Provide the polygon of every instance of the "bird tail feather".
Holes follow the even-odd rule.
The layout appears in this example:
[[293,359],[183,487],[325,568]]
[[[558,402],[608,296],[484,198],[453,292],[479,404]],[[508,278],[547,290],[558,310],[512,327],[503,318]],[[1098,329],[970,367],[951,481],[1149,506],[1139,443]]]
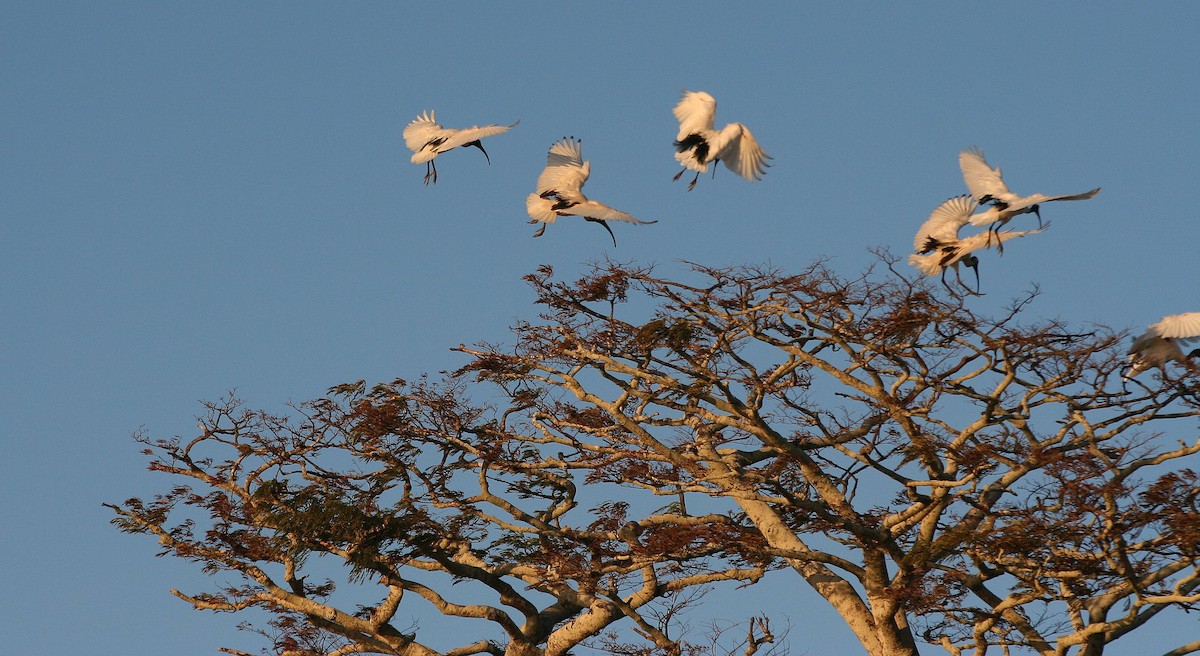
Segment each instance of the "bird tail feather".
[[535,221],[543,223],[554,223],[559,215],[552,209],[555,202],[553,199],[544,198],[535,193],[530,193],[526,201],[528,215]]
[[927,276],[933,276],[938,274],[941,270],[939,263],[941,256],[939,252],[922,255],[918,254],[911,254],[908,259],[908,263],[918,269],[923,274]]
[[411,163],[416,164],[425,163],[431,161],[439,154],[438,151],[431,149],[423,149],[414,153],[410,159]]

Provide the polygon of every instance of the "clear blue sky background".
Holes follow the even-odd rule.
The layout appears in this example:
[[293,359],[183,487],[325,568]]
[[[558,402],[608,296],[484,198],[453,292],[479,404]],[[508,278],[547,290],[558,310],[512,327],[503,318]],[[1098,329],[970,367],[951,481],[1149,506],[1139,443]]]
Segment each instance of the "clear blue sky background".
[[[1103,185],[1095,200],[1045,206],[1052,229],[984,257],[981,309],[996,308],[1035,282],[1043,289],[1033,314],[1138,329],[1168,313],[1198,310],[1195,199],[1200,148],[1200,4],[1181,2],[965,3],[669,3],[70,3],[8,1],[0,13],[0,398],[2,421],[0,644],[12,654],[211,654],[217,646],[255,644],[235,631],[236,618],[196,613],[166,592],[172,586],[199,592],[209,583],[188,564],[153,558],[154,543],[117,533],[100,503],[159,491],[168,483],[147,472],[129,433],[191,434],[201,402],[233,389],[252,406],[276,409],[348,380],[380,381],[454,368],[464,360],[446,349],[462,342],[505,341],[513,321],[537,313],[521,277],[546,262],[568,276],[600,257],[658,265],[669,275],[686,259],[709,265],[767,263],[797,269],[823,255],[847,275],[870,262],[869,246],[907,254],[916,228],[942,199],[964,192],[956,153],[979,145],[1016,192],[1075,193]],[[706,90],[719,100],[717,122],[744,121],[775,160],[764,181],[750,185],[723,168],[690,193],[672,180],[673,107],[682,88]],[[657,225],[616,225],[617,249],[599,227],[566,218],[534,240],[523,208],[553,140],[564,135],[580,136],[593,169],[588,194]],[[406,123],[427,108],[449,127],[522,119],[518,127],[487,142],[491,166],[473,149],[439,157],[440,182],[427,189],[400,136]],[[817,602],[776,600],[793,618],[792,653],[856,653],[857,647],[834,619],[813,626]],[[1183,618],[1113,650],[1115,654],[1156,654],[1200,632],[1195,619]]]

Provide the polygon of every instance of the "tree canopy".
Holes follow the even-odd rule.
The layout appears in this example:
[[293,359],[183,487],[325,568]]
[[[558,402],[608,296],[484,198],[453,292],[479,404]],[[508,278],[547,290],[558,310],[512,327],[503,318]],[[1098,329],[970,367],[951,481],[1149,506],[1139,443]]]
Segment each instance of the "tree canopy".
[[[587,648],[622,654],[781,650],[765,609],[747,609],[738,638],[678,635],[678,616],[710,595],[775,576],[801,580],[836,609],[868,655],[912,655],[923,642],[957,655],[1016,653],[1093,655],[1172,609],[1190,610],[1200,599],[1200,484],[1195,473],[1200,382],[1192,369],[1179,366],[1122,386],[1123,333],[1027,316],[1037,290],[1013,301],[1001,316],[980,316],[965,299],[895,270],[883,253],[875,267],[855,277],[840,277],[819,262],[796,274],[769,267],[692,268],[685,282],[659,278],[652,268],[603,262],[578,281],[560,280],[546,267],[527,277],[542,309],[538,318],[514,325],[512,343],[458,346],[468,363],[439,379],[343,384],[285,417],[247,409],[233,397],[209,404],[198,436],[164,439],[142,436],[153,468],[174,480],[169,491],[111,506],[122,531],[156,535],[164,552],[240,578],[238,585],[176,595],[201,610],[266,610],[271,621],[249,627],[270,638],[269,652],[283,655],[377,653],[410,656],[489,654],[557,656]],[[401,610],[419,604],[478,625],[451,647],[435,647]],[[341,582],[309,574],[330,561],[346,565]],[[803,629],[803,609],[780,598],[778,610]],[[342,603],[338,585],[354,585],[356,602]],[[1200,640],[1171,653],[1200,651]]]

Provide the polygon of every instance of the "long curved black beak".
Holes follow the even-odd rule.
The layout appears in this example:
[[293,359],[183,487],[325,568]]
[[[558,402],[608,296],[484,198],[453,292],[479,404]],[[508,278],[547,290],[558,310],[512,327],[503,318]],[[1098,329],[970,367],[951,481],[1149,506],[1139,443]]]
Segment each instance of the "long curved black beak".
[[611,229],[608,225],[606,221],[599,219],[584,217],[586,221],[597,223],[601,225],[610,235],[613,242],[614,248],[617,245],[615,235]]
[[476,140],[463,145],[464,147],[469,146],[473,146],[478,148],[484,154],[487,161],[490,166],[490,158],[483,147],[480,140]]

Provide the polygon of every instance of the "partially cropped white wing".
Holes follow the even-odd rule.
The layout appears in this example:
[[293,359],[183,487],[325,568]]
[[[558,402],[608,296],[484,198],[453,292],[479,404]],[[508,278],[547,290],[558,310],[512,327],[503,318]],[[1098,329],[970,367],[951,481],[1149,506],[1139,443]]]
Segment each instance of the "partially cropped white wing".
[[769,157],[759,145],[749,130],[743,125],[739,123],[734,123],[723,128],[719,136],[724,136],[730,131],[730,137],[716,147],[719,159],[723,161],[727,167],[741,177],[752,182],[761,179],[765,171]]
[[590,165],[582,160],[581,141],[572,137],[559,140],[552,145],[547,156],[547,165],[537,180],[537,195],[553,192],[565,198],[581,196],[580,190],[590,175]]
[[449,132],[436,122],[434,111],[430,110],[423,113],[407,125],[403,132],[403,136],[406,146],[415,153],[422,150],[429,142],[446,137]]
[[973,148],[961,152],[959,160],[965,184],[972,195],[977,199],[987,196],[1003,200],[1012,195],[1003,181],[999,168],[992,169],[986,161],[981,150]]
[[644,225],[653,223],[657,221],[642,221],[627,213],[592,200],[585,200],[577,204],[560,211],[560,213],[607,221],[621,221]]
[[957,240],[959,231],[962,226],[966,224],[977,205],[974,199],[969,195],[963,195],[948,199],[937,207],[919,229],[914,239],[914,250],[920,253],[928,252],[932,247],[933,242],[943,244]]
[[1166,316],[1157,323],[1151,325],[1150,329],[1162,337],[1184,340],[1188,340],[1200,337],[1200,312],[1186,313]]
[[516,126],[519,122],[519,120],[508,126],[497,125],[475,126],[456,131],[438,148],[443,152],[483,138],[491,136],[505,132]]
[[672,112],[680,124],[677,140],[682,140],[690,134],[713,130],[716,107],[716,101],[711,95],[705,92],[689,92],[685,91],[684,95]]

